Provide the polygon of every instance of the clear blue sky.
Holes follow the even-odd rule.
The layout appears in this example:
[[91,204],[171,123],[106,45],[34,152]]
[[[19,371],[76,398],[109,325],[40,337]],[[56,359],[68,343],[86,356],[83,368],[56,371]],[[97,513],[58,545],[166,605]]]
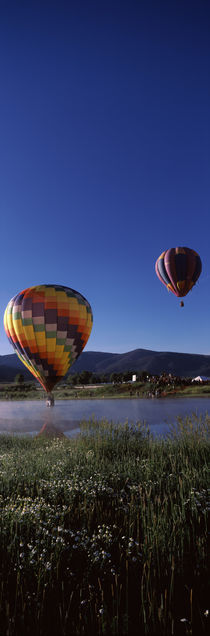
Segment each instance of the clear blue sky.
[[[205,0],[118,0],[77,1],[47,0],[0,1],[0,234],[1,238],[0,331],[0,354],[13,353],[3,329],[3,312],[10,298],[27,286],[50,283],[64,284],[81,292],[92,303],[94,326],[86,350],[123,352],[138,348],[210,354],[210,37],[210,3]],[[179,245],[194,248],[201,256],[203,268],[198,284],[186,298],[184,309],[179,308],[179,300],[160,283],[154,271],[155,261],[162,251]]]

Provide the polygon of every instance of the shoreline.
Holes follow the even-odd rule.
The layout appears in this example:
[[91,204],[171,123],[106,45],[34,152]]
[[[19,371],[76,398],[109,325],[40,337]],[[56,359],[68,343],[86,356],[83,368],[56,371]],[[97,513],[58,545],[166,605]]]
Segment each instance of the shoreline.
[[[98,400],[114,400],[118,399],[123,400],[123,399],[130,400],[146,400],[153,401],[169,399],[192,398],[210,398],[210,390],[208,393],[206,392],[193,393],[180,391],[175,393],[168,393],[164,395],[158,396],[152,396],[150,397],[142,395],[130,395],[120,394],[112,395],[114,394],[100,395],[80,395],[74,396],[58,395],[54,395],[55,402],[59,401],[63,401]],[[21,395],[15,395],[7,397],[3,396],[0,396],[0,402],[29,401],[46,401],[48,396],[30,395],[25,396]]]

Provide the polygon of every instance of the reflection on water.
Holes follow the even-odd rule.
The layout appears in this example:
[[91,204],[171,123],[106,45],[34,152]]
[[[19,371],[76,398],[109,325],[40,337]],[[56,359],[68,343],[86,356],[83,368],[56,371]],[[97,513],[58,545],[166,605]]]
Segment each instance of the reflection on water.
[[80,429],[80,419],[75,420],[72,418],[68,408],[60,409],[60,404],[51,409],[47,409],[45,401],[0,401],[0,434],[8,434],[36,436],[40,434],[61,436],[66,435],[71,437],[79,433]]
[[197,415],[209,413],[210,398],[166,398],[157,400],[139,399],[117,399],[95,400],[61,400],[56,402],[54,408],[47,408],[45,401],[0,401],[0,433],[19,434],[34,436],[40,434],[65,436],[70,437],[75,436],[80,430],[80,422],[94,417],[99,420],[104,419],[115,422],[146,422],[154,435],[164,435],[168,432],[170,424],[174,423],[178,416],[184,417],[193,413]]
[[59,427],[52,423],[48,421],[46,421],[43,425],[37,436],[52,437],[57,437],[61,438],[65,437],[65,434],[64,433]]

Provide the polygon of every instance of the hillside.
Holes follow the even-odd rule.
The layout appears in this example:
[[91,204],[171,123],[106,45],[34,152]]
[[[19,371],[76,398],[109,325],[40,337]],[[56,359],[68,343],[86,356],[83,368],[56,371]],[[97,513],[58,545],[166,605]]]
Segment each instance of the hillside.
[[[122,354],[86,351],[82,353],[71,369],[70,373],[80,372],[86,370],[96,373],[105,373],[109,374],[113,372],[136,371],[144,370],[154,374],[159,374],[163,371],[184,377],[193,377],[197,375],[201,375],[210,376],[210,355],[189,354],[169,352],[160,352],[142,349],[136,349],[136,350],[128,352]],[[15,354],[0,356],[0,382],[13,381],[17,373],[22,372],[26,380],[33,380],[33,377],[27,370]]]
[[186,377],[193,377],[199,374],[202,375],[210,376],[210,356],[204,355],[167,352],[159,352],[141,349],[136,350],[121,354],[92,352],[84,352],[78,360],[76,361],[71,370],[72,373],[79,372],[83,370],[88,370],[97,373],[106,373],[145,370],[152,374],[159,374],[164,371],[176,375]]
[[9,355],[0,356],[0,382],[12,382],[14,379],[17,373],[22,373],[26,380],[33,380],[33,376],[31,374],[21,362],[16,354],[11,354]]

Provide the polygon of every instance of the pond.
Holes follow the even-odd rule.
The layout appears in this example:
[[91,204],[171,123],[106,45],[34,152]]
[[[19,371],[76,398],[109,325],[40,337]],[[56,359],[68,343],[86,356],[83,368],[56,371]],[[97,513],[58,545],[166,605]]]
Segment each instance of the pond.
[[176,422],[178,416],[184,417],[191,414],[204,415],[210,411],[210,398],[186,398],[140,399],[134,399],[58,400],[53,408],[47,408],[45,401],[0,401],[0,434],[21,434],[34,436],[45,430],[59,433],[71,437],[79,433],[81,420],[88,420],[93,417],[98,420],[105,419],[109,421],[124,423],[126,421],[134,423],[139,422],[146,422],[154,435],[166,435],[171,424]]

